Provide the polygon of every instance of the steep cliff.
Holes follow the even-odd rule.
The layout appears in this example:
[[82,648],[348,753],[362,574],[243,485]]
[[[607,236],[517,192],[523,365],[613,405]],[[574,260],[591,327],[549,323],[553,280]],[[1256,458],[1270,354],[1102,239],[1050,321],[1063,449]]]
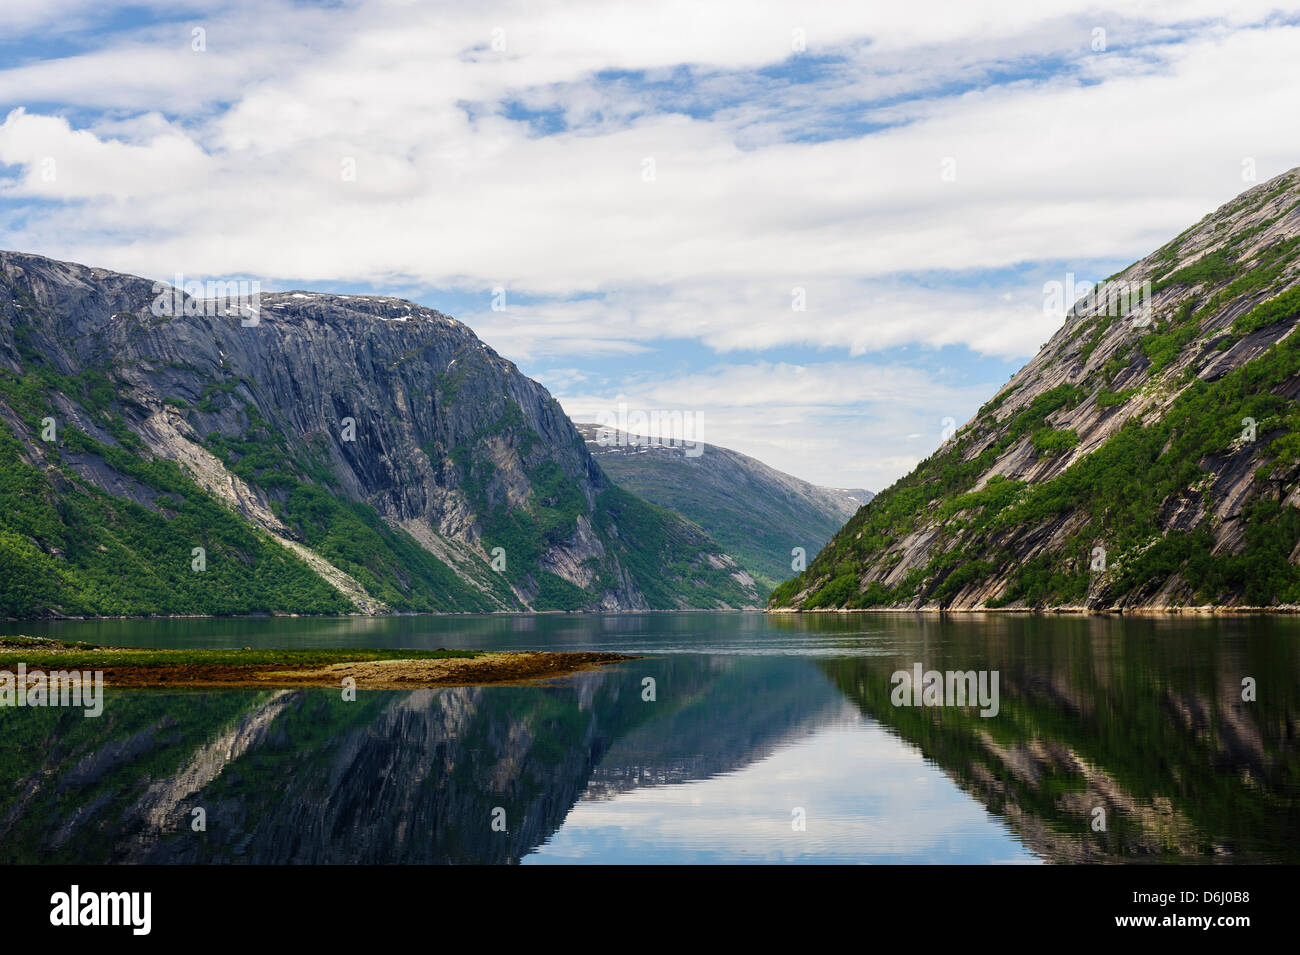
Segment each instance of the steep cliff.
[[770,606],[792,608],[1019,608],[1158,609],[1193,605],[1274,606],[1300,603],[1300,408],[1300,337],[1293,333],[1300,318],[1300,171],[1294,170],[1246,192],[1081,299],[1043,349],[934,454],[852,518],[803,574],[775,590]]
[[650,502],[673,511],[701,527],[766,591],[792,574],[793,548],[802,548],[805,554],[815,554],[872,494],[868,491],[821,487],[776,470],[751,457],[723,447],[700,443],[691,447],[626,435],[594,424],[576,424],[600,467],[616,484]]
[[743,573],[701,530],[609,483],[554,399],[460,323],[438,312],[396,299],[303,293],[262,294],[255,307],[160,290],[144,279],[18,253],[0,255],[0,615],[665,608],[753,605],[759,597]]

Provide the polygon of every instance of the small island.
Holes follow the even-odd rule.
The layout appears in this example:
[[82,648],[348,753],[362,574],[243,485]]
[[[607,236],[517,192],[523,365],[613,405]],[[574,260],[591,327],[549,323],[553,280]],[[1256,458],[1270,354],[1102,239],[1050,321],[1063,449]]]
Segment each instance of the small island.
[[429,687],[533,683],[608,664],[637,659],[623,654],[600,652],[505,652],[440,649],[426,650],[379,648],[341,649],[165,649],[114,647],[25,636],[0,636],[0,670],[13,670],[21,663],[29,670],[91,670],[102,672],[104,685],[121,687],[186,688],[192,687],[257,688],[339,687],[350,677],[357,689],[409,689]]

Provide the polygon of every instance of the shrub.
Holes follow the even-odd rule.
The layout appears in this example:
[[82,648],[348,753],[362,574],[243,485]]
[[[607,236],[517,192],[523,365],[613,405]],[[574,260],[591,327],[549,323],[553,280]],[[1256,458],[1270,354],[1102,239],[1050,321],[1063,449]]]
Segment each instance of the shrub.
[[1071,429],[1059,430],[1044,428],[1034,432],[1032,440],[1035,449],[1041,456],[1051,457],[1061,453],[1077,445],[1080,439],[1077,433]]

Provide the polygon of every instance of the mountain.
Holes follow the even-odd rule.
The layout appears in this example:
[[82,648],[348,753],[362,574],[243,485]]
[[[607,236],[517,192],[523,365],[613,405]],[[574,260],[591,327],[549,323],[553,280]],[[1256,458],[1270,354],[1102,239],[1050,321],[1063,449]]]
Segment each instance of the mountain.
[[756,604],[759,595],[747,575],[698,528],[610,483],[555,400],[453,318],[399,299],[296,292],[263,295],[253,304],[222,288],[194,295],[135,277],[19,253],[0,252],[0,616],[75,615],[732,607]]
[[854,511],[867,503],[875,496],[873,492],[865,489],[861,489],[823,488],[823,490],[829,491],[848,500],[852,504]]
[[943,446],[852,518],[800,576],[778,587],[769,601],[774,608],[1010,608],[1163,609],[1194,605],[1275,607],[1300,602],[1300,407],[1300,335],[1300,171],[1294,170],[1245,192],[1076,303],[1049,342]]
[[792,548],[803,547],[806,554],[815,554],[872,495],[870,491],[833,489],[817,486],[776,470],[755,459],[731,450],[701,442],[687,445],[634,436],[593,424],[576,424],[595,460],[616,484],[658,506],[674,511],[699,526],[766,590],[792,575]]

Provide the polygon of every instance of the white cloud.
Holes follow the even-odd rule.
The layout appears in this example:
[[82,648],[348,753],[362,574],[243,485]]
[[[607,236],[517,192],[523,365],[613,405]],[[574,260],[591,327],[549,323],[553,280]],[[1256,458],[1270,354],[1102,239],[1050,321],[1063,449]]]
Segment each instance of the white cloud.
[[604,391],[558,389],[557,398],[573,420],[593,422],[601,412],[617,414],[621,402],[631,411],[688,411],[697,429],[686,437],[726,447],[754,457],[775,468],[826,486],[857,486],[879,491],[939,446],[946,416],[963,423],[995,388],[991,383],[952,384],[942,373],[898,365],[872,365],[859,362],[782,363],[758,362],[721,366],[703,372],[641,381],[626,380]]
[[[791,340],[793,331],[755,319],[749,304],[776,283],[839,288],[839,305],[813,322],[804,339],[862,350],[898,341],[961,342],[998,351],[1023,348],[1025,335],[1000,335],[1007,311],[991,302],[959,323],[933,309],[934,296],[897,290],[868,320],[847,308],[851,284],[908,270],[989,269],[1042,258],[1077,260],[1144,253],[1240,189],[1241,152],[1249,150],[1263,176],[1288,168],[1300,153],[1300,128],[1276,120],[1290,111],[1299,29],[1210,31],[1206,39],[1149,50],[1158,61],[1135,72],[1133,60],[1081,61],[1105,81],[1084,87],[1069,79],[1004,87],[911,105],[909,124],[860,138],[740,147],[726,122],[653,114],[624,127],[540,137],[496,115],[467,116],[464,101],[493,103],[531,85],[589,78],[591,70],[701,62],[728,68],[777,61],[785,54],[766,40],[777,24],[799,20],[793,12],[741,16],[727,5],[698,22],[674,6],[637,8],[632,20],[568,11],[553,21],[509,9],[508,55],[465,54],[476,37],[486,45],[500,8],[465,17],[394,7],[439,29],[421,32],[379,19],[367,30],[359,8],[341,17],[353,37],[329,36],[318,53],[266,62],[239,47],[200,54],[171,50],[162,70],[141,71],[138,44],[58,62],[63,88],[32,86],[50,64],[0,72],[0,94],[140,103],[125,75],[134,70],[192,96],[212,74],[252,78],[230,109],[203,126],[157,117],[148,130],[113,127],[122,141],[31,112],[12,114],[0,130],[0,158],[26,171],[4,196],[72,199],[9,239],[11,244],[152,275],[237,272],[295,279],[492,287],[553,296],[671,286],[666,332],[685,326],[711,345],[737,347],[753,332],[761,345]],[[915,16],[842,22],[814,9],[806,15],[830,37],[872,36],[885,50],[981,34],[966,4],[956,4],[946,26],[921,36]],[[1015,20],[1005,12],[986,28],[999,51]],[[56,182],[41,181],[36,163],[49,156],[60,166]],[[956,181],[940,181],[940,160],[956,159]],[[655,160],[655,182],[641,180],[646,157]],[[356,182],[341,178],[348,160],[356,164]],[[1197,103],[1198,122],[1187,122],[1187,103]],[[329,21],[304,21],[318,34]]]
[[[1013,278],[1010,292],[1005,285],[968,289],[927,287],[916,281],[811,279],[788,273],[783,276],[705,283],[668,283],[650,288],[630,288],[581,301],[557,300],[510,306],[504,311],[467,311],[462,317],[480,336],[503,352],[525,359],[562,355],[595,356],[643,351],[656,339],[697,339],[718,353],[799,346],[846,349],[854,357],[917,342],[934,348],[961,344],[981,353],[1003,357],[1023,356],[1037,350],[1059,326],[1064,314],[1044,315],[1041,282]],[[794,309],[797,295],[804,309]]]
[[[729,772],[673,785],[641,786],[600,799],[582,798],[567,815],[561,828],[524,860],[530,864],[563,861],[616,862],[638,860],[677,862],[694,857],[728,863],[812,860],[870,863],[929,859],[933,861],[1037,861],[1008,830],[1007,825],[966,794],[934,764],[873,721],[848,712],[778,746],[772,753]],[[792,806],[806,810],[807,829],[795,831],[791,825]]]
[[[460,316],[510,358],[643,355],[664,339],[693,339],[722,355],[807,345],[866,357],[900,345],[963,346],[993,356],[1025,356],[1050,336],[1037,271],[1024,264],[1122,262],[1145,254],[1242,189],[1242,160],[1253,159],[1261,180],[1297,164],[1300,132],[1291,117],[1300,31],[1274,15],[1274,2],[1187,0],[1131,4],[1025,0],[990,5],[948,0],[905,5],[729,0],[704,6],[679,0],[443,4],[358,0],[329,9],[277,0],[193,3],[138,31],[94,31],[112,9],[78,0],[5,4],[0,15],[7,37],[72,37],[88,50],[0,69],[0,102],[14,107],[0,127],[0,200],[38,203],[10,222],[0,244],[155,277],[240,274],[276,281],[482,290],[505,285],[518,307]],[[768,410],[806,437],[779,446],[735,399],[689,382],[746,447],[772,451],[787,470],[841,484],[829,471],[833,441],[864,450],[850,472],[876,488],[915,454],[907,434],[932,432],[933,400],[903,414],[893,402],[862,396],[852,423],[791,399]],[[507,116],[509,103],[563,111],[574,127],[550,136]],[[610,79],[611,71],[651,71],[652,84]],[[795,29],[807,36],[806,60],[790,59]],[[206,51],[191,50],[193,27],[205,29]],[[1107,53],[1090,49],[1096,28],[1106,30]],[[807,311],[790,308],[793,288],[806,291]],[[943,160],[955,159],[955,180],[940,178]]]

